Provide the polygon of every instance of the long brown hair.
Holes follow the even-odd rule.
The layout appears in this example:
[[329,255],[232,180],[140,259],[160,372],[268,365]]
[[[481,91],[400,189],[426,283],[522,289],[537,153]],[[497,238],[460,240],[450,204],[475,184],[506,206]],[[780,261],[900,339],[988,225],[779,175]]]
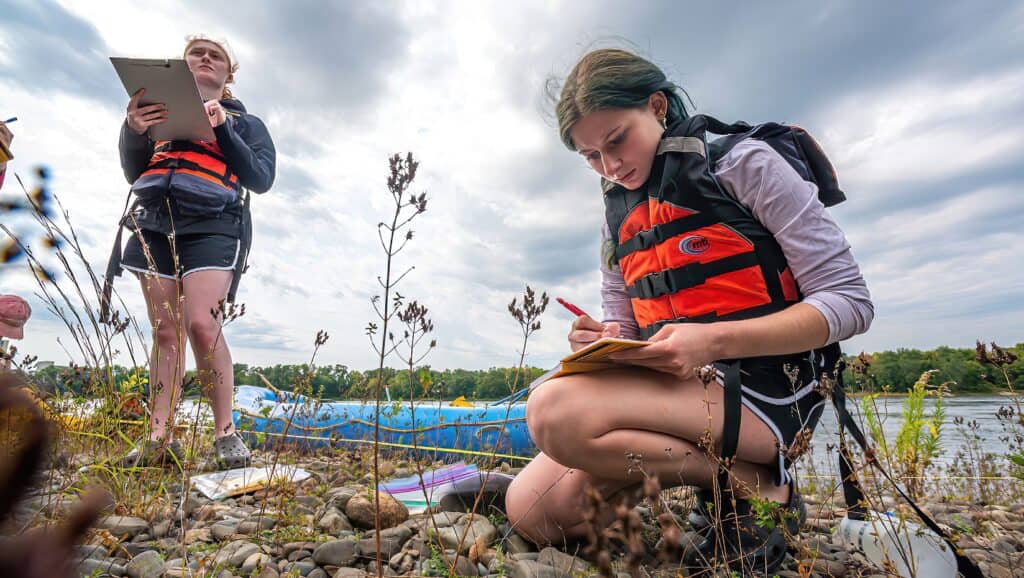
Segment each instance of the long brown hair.
[[669,80],[661,69],[651,62],[626,50],[609,48],[594,50],[584,55],[574,67],[564,81],[555,111],[561,139],[568,149],[577,150],[570,133],[575,123],[584,115],[601,110],[619,108],[635,108],[645,106],[651,94],[661,90],[669,101],[666,120],[668,124],[689,116],[681,95],[685,95],[685,91]]

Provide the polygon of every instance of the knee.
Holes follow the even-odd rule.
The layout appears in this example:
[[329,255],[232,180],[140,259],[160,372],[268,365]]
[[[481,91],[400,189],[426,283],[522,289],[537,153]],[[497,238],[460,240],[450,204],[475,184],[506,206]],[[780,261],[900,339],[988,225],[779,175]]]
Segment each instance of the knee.
[[571,466],[572,456],[578,452],[585,436],[578,413],[578,405],[569,387],[559,387],[571,385],[561,380],[554,380],[531,394],[526,410],[527,425],[535,445],[542,451],[563,465]]
[[177,324],[172,321],[164,319],[160,319],[152,326],[152,337],[156,345],[163,351],[177,351],[178,347],[181,342],[181,329]]
[[189,323],[188,332],[191,342],[195,350],[199,352],[212,352],[217,345],[219,340],[223,339],[221,325],[215,318],[209,316],[200,320],[194,320]]

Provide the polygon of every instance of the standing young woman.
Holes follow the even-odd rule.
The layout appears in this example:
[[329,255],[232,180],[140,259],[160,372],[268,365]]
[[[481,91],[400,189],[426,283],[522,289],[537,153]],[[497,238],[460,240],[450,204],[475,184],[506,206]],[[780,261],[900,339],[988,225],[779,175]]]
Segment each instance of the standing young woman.
[[[708,118],[688,115],[678,89],[653,63],[623,50],[598,50],[585,55],[566,78],[556,110],[562,139],[568,149],[579,152],[603,181],[606,210],[601,267],[604,323],[583,315],[574,321],[567,339],[574,351],[605,335],[648,339],[652,345],[615,355],[619,361],[636,367],[573,375],[549,381],[532,393],[526,410],[529,429],[541,453],[516,478],[507,495],[508,514],[518,532],[538,543],[558,543],[584,537],[583,489],[590,484],[605,496],[623,499],[648,475],[657,476],[663,487],[684,484],[698,487],[698,504],[690,518],[694,531],[684,557],[692,566],[726,557],[760,573],[776,569],[786,553],[785,531],[795,534],[805,510],[787,469],[794,449],[812,433],[826,401],[816,387],[825,367],[824,347],[866,330],[874,316],[870,296],[844,235],[818,199],[816,187],[802,178],[770,145],[756,138],[744,139],[715,159],[703,138]],[[775,500],[786,522],[771,529],[754,524],[749,499]],[[717,452],[738,420],[738,436],[726,479],[722,477]],[[730,412],[725,394],[731,367],[743,402]],[[723,483],[728,499],[716,498],[713,488]]]
[[120,264],[140,279],[154,338],[150,362],[150,436],[125,458],[129,465],[160,463],[181,456],[180,446],[172,440],[174,412],[182,390],[186,338],[192,344],[200,386],[209,394],[214,412],[216,457],[224,465],[234,468],[248,463],[250,452],[234,428],[231,416],[234,385],[232,359],[222,331],[223,304],[243,266],[248,247],[243,189],[261,194],[269,190],[274,181],[276,152],[266,126],[234,97],[226,86],[233,82],[237,66],[224,43],[193,36],[185,46],[184,57],[195,78],[216,139],[212,141],[151,141],[147,129],[168,119],[164,104],[140,105],[144,90],[131,97],[120,139],[121,164],[138,202],[124,223],[135,232],[126,245]]

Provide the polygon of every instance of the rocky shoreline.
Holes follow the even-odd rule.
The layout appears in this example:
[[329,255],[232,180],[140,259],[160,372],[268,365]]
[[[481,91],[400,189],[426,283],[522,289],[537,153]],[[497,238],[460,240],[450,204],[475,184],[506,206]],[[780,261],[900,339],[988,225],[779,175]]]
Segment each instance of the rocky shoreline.
[[[88,543],[78,547],[78,575],[94,577],[179,578],[200,576],[278,578],[292,575],[313,578],[353,578],[377,574],[378,542],[374,530],[371,476],[349,474],[329,459],[305,456],[296,462],[314,476],[298,484],[212,502],[194,491],[182,495],[181,479],[164,487],[167,499],[148,516],[112,515],[100,520]],[[474,576],[532,578],[594,575],[598,570],[580,555],[554,548],[537,549],[514,533],[502,516],[448,512],[410,515],[404,505],[383,494],[381,505],[380,557],[384,576]],[[993,506],[925,501],[925,506],[938,521],[958,531],[960,547],[980,565],[985,575],[997,578],[1024,577],[1024,504]],[[843,514],[840,505],[807,495],[809,519],[778,575],[784,578],[803,576],[886,576],[885,571],[869,564],[863,556],[838,545],[833,532]],[[662,530],[649,508],[642,504],[636,510],[643,525],[641,534],[648,553],[638,572],[643,575],[684,576],[676,560],[658,560],[653,553]],[[69,499],[42,491],[23,506],[22,514],[66,508]],[[663,500],[676,518],[683,521],[691,503],[681,491]],[[394,478],[414,473],[406,462],[385,463],[381,471]],[[612,565],[621,577],[629,576],[625,561],[620,558]]]

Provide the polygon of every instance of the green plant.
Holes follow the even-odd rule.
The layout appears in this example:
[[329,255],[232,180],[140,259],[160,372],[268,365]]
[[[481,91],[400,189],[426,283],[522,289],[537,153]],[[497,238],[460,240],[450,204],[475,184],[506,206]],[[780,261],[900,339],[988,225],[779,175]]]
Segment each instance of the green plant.
[[452,576],[452,573],[444,559],[442,551],[435,544],[430,543],[430,557],[424,561],[428,575],[433,576]]
[[763,499],[752,495],[749,499],[755,523],[758,527],[769,529],[774,529],[777,524],[778,513],[781,508],[781,504],[773,500]]
[[[922,495],[927,472],[941,452],[940,441],[945,418],[944,398],[948,389],[947,382],[934,387],[929,382],[935,371],[930,370],[924,372],[911,388],[903,402],[901,411],[902,423],[893,444],[889,444],[876,406],[878,394],[869,394],[862,399],[861,406],[871,436],[880,449],[883,457],[896,475],[904,480],[909,494],[916,499]],[[935,403],[930,413],[926,410],[925,399],[934,397]]]

